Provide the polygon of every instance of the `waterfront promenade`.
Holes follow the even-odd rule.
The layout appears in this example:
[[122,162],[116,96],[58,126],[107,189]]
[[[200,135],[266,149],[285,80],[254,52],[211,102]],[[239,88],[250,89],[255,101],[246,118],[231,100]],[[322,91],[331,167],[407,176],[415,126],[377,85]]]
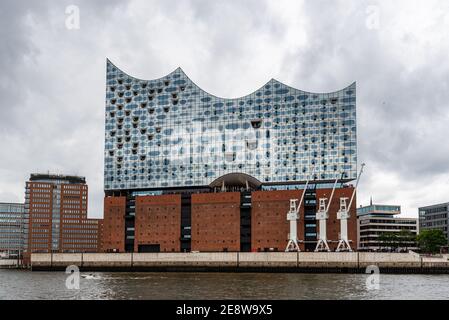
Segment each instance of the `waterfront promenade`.
[[449,255],[444,255],[433,257],[421,256],[413,252],[407,253],[336,252],[322,252],[318,253],[300,252],[271,252],[259,253],[222,252],[218,253],[105,253],[63,254],[59,253],[49,254],[31,254],[31,269],[35,271],[42,270],[62,270],[71,265],[75,265],[84,271],[217,271],[224,272],[228,271],[235,272],[342,272],[355,273],[366,272],[367,268],[378,267],[382,273],[449,273]]

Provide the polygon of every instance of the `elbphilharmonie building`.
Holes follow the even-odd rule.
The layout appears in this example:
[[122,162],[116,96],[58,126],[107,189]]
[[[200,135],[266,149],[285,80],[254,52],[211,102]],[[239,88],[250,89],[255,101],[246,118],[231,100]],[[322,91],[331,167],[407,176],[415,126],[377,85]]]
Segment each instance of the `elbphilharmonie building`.
[[[116,226],[112,208],[123,214],[119,237],[116,230],[110,230],[106,240],[105,250],[130,251],[226,251],[280,249],[284,244],[283,233],[272,236],[272,246],[267,242],[259,247],[254,212],[255,199],[263,200],[272,197],[287,203],[294,193],[302,193],[307,180],[314,182],[306,191],[316,194],[317,190],[325,190],[337,178],[341,190],[350,190],[347,184],[357,176],[356,83],[335,92],[313,93],[299,90],[272,79],[260,88],[244,97],[228,99],[215,96],[201,89],[179,68],[161,78],[150,80],[139,79],[125,73],[108,60],[106,74],[105,157],[104,177],[105,201],[105,232],[108,233],[107,219],[111,219],[111,229]],[[304,242],[316,243],[316,223],[305,223],[302,227]],[[226,224],[226,241],[210,234]],[[155,235],[156,231],[148,232],[155,225],[167,231],[159,238]],[[282,217],[279,221],[280,227],[285,221],[285,211],[281,205]],[[228,212],[219,217],[211,218],[212,212]],[[202,221],[211,220],[207,225],[195,224],[195,219]],[[316,205],[316,195],[315,201],[309,201],[310,208]],[[172,222],[161,226],[164,219]]]

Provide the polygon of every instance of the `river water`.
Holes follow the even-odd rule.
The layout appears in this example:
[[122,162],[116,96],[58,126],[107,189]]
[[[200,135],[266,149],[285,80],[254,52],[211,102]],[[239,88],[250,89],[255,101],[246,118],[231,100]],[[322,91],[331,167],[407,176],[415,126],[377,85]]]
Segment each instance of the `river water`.
[[0,299],[179,299],[183,300],[196,299],[340,299],[449,299],[449,275],[393,275],[383,274],[379,276],[378,286],[374,285],[367,286],[368,275],[362,274],[297,274],[275,273],[87,273],[81,273],[79,289],[67,289],[66,284],[67,275],[63,272],[37,272],[0,269]]

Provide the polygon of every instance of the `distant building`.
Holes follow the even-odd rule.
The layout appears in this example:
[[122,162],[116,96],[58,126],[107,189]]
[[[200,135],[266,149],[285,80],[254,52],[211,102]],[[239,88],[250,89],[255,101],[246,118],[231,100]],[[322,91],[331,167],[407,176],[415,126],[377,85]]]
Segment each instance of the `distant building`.
[[88,219],[87,215],[88,195],[88,188],[84,177],[43,174],[32,174],[29,180],[26,184],[25,213],[28,219],[28,225],[24,228],[27,232],[27,253],[38,252],[42,253],[59,252],[97,252],[99,247],[100,230],[101,220]]
[[24,204],[16,203],[0,203],[0,254],[5,257],[15,257],[23,251],[24,247],[24,225],[25,221],[24,216]]
[[[397,217],[401,212],[401,207],[393,205],[375,205],[372,204],[368,206],[357,208],[358,222],[357,226],[359,250],[379,251],[383,249],[385,245],[379,239],[380,236],[384,234],[396,234],[404,230],[410,231],[412,234],[417,235],[417,219],[411,218],[403,218]],[[399,249],[416,249],[416,245],[413,241],[408,243],[409,246],[402,247]]]
[[449,239],[448,234],[448,221],[449,203],[445,203],[441,204],[438,204],[419,208],[419,226],[420,230],[438,229],[442,230],[446,237]]

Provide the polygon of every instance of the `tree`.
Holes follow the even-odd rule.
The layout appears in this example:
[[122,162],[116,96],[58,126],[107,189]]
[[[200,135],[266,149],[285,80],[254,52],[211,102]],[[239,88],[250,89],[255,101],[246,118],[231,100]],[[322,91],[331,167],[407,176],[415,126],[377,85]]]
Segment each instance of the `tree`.
[[396,237],[394,233],[388,232],[383,232],[385,233],[380,234],[378,238],[379,243],[380,247],[390,250],[393,250],[397,245],[396,241]]
[[385,232],[379,235],[379,243],[381,247],[386,248],[393,251],[397,250],[399,248],[403,248],[407,249],[409,247],[413,247],[416,242],[416,237],[411,231],[404,229],[400,230],[402,231],[396,232]]
[[412,247],[416,245],[416,241],[417,241],[416,235],[411,232],[411,231],[406,229],[402,229],[398,234],[399,247],[404,248],[405,248],[407,251],[408,247]]
[[447,245],[448,242],[442,230],[438,229],[432,229],[426,230],[421,231],[417,238],[418,243],[419,247],[423,252],[428,253],[438,253],[441,246]]

